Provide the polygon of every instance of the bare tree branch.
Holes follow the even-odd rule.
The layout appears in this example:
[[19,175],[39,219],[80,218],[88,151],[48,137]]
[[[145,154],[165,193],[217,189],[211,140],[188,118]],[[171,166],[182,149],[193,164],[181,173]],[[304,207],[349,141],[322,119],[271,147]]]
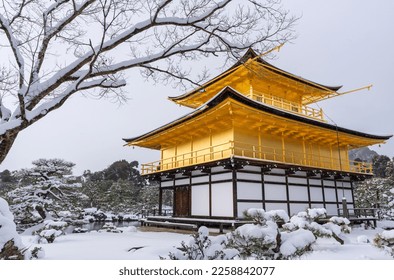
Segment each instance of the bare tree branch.
[[171,82],[178,86],[200,85],[207,77],[207,70],[197,77],[192,67],[187,67],[187,63],[211,56],[222,54],[229,59],[239,57],[240,53],[253,46],[260,52],[276,43],[281,43],[292,38],[292,27],[296,19],[283,10],[279,0],[158,0],[147,1],[137,0],[59,0],[53,1],[31,0],[1,0],[0,5],[0,39],[4,38],[0,52],[0,57],[10,57],[14,60],[7,65],[0,65],[0,163],[4,160],[19,133],[54,110],[61,107],[71,96],[79,92],[96,94],[100,97],[111,96],[123,101],[127,99],[122,88],[127,84],[123,77],[128,69],[139,68],[144,76],[157,82]]

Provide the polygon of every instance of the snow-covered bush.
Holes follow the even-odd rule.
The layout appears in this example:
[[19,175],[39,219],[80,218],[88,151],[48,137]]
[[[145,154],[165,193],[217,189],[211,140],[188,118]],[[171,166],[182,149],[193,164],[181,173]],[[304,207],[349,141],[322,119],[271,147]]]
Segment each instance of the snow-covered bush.
[[238,255],[238,251],[234,249],[227,249],[226,246],[227,241],[224,235],[221,235],[213,238],[209,237],[209,230],[205,226],[199,228],[197,233],[193,234],[188,242],[182,242],[180,247],[176,248],[176,250],[169,253],[169,259],[174,260],[218,260],[216,259],[225,260],[232,259]]
[[103,225],[103,227],[97,232],[105,232],[118,233],[122,233],[123,231],[119,229],[115,226],[114,225],[112,222],[108,222]]
[[239,257],[242,259],[275,259],[279,258],[279,250],[281,237],[277,223],[282,223],[287,222],[289,218],[285,211],[281,210],[271,211],[265,212],[264,209],[259,209],[251,208],[244,212],[244,217],[254,223],[252,224],[246,224],[237,228],[236,230],[228,234],[227,233],[228,242],[227,247],[235,249],[239,251]]
[[45,252],[43,248],[41,247],[35,247],[31,249],[29,249],[26,253],[26,259],[32,260],[41,259],[45,257]]
[[349,220],[345,218],[339,217],[331,217],[327,223],[322,224],[318,223],[319,220],[326,217],[326,210],[323,208],[317,208],[315,209],[309,209],[305,212],[303,211],[291,217],[290,221],[282,226],[286,231],[291,232],[295,231],[299,229],[304,229],[309,231],[313,233],[316,238],[321,237],[328,238],[332,237],[341,244],[344,244],[342,233],[350,233]]
[[376,236],[374,240],[374,245],[378,247],[383,249],[389,253],[394,257],[394,230],[386,230]]
[[17,260],[24,259],[24,252],[23,245],[19,236],[16,230],[16,226],[14,222],[14,215],[10,212],[8,204],[4,199],[0,197],[0,260]]
[[36,235],[36,242],[45,244],[48,243],[53,243],[56,238],[66,233],[64,231],[68,225],[66,222],[60,221],[47,220],[43,222],[43,227],[33,232],[33,235]]
[[346,218],[332,217],[327,223],[320,225],[317,221],[322,218],[326,217],[326,209],[309,209],[305,212],[301,212],[289,219],[285,211],[281,210],[264,211],[264,209],[250,209],[244,212],[244,217],[252,222],[251,224],[246,224],[229,233],[212,238],[208,237],[208,229],[202,226],[199,230],[198,233],[194,234],[189,242],[182,242],[181,246],[175,251],[169,253],[170,259],[251,259],[268,260],[291,259],[300,256],[305,253],[312,250],[312,246],[318,237],[333,237],[343,245],[342,233],[350,233],[349,222]]

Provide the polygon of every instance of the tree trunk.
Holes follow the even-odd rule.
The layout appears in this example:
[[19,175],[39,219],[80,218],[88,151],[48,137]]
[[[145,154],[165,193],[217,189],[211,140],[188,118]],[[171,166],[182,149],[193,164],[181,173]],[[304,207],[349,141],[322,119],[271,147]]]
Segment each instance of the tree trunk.
[[0,142],[0,164],[2,163],[8,154],[16,138],[19,133],[19,131],[13,131],[10,133],[8,133],[0,137],[3,139]]

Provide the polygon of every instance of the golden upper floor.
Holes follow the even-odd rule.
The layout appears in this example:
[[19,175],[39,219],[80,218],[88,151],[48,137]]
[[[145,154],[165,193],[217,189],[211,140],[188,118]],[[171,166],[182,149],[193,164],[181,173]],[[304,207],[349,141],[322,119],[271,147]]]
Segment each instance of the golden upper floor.
[[193,108],[197,108],[207,102],[226,86],[230,87],[242,94],[256,101],[317,120],[324,121],[323,111],[309,106],[308,105],[324,99],[339,95],[338,91],[341,87],[333,87],[321,85],[286,72],[268,63],[259,57],[251,48],[235,65],[225,72],[192,91],[177,97],[170,97],[171,100],[178,104]]
[[152,131],[138,137],[126,139],[127,145],[143,147],[160,150],[161,154],[160,159],[156,162],[143,165],[142,173],[146,174],[209,162],[233,156],[237,156],[270,162],[276,162],[301,166],[359,173],[368,173],[373,172],[369,165],[352,164],[348,157],[348,150],[384,142],[391,136],[380,136],[372,135],[339,127],[304,116],[290,110],[281,110],[249,98],[233,89],[227,87],[206,103],[187,115]]

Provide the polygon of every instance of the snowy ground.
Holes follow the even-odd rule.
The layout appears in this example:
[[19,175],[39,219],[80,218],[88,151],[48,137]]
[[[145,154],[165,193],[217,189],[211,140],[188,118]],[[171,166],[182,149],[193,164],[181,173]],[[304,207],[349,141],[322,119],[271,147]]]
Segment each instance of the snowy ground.
[[[190,234],[185,234],[166,232],[148,232],[138,231],[136,232],[110,233],[104,232],[100,233],[96,232],[69,234],[57,238],[53,244],[38,244],[45,249],[45,260],[149,260],[159,259],[159,256],[167,257],[169,251],[180,244],[182,240],[189,240]],[[393,258],[382,250],[375,247],[371,243],[376,234],[382,231],[382,228],[364,230],[364,228],[357,227],[352,229],[352,233],[347,235],[348,239],[344,245],[341,245],[332,239],[319,239],[314,246],[314,251],[303,256],[301,259],[307,260],[393,260]],[[32,236],[21,236],[25,245],[34,247],[39,245],[32,243]],[[140,249],[131,249],[141,247]]]

